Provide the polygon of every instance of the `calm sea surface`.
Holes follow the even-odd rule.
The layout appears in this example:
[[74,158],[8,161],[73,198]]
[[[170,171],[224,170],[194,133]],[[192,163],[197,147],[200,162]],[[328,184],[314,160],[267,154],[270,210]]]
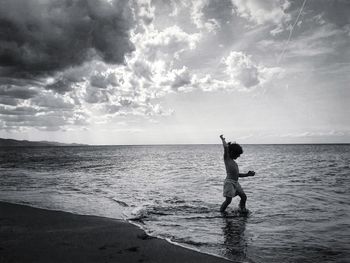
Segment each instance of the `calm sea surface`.
[[241,262],[349,262],[350,251],[350,145],[244,145],[244,153],[237,161],[241,172],[256,171],[256,177],[241,178],[240,182],[248,197],[247,208],[251,211],[247,217],[236,214],[239,198],[235,198],[229,207],[230,217],[224,219],[218,211],[223,200],[222,187],[225,176],[222,145],[172,145],[170,146],[117,146],[0,148],[0,200],[32,205],[37,207],[118,218],[130,219],[152,235],[164,238],[202,252],[211,253]]

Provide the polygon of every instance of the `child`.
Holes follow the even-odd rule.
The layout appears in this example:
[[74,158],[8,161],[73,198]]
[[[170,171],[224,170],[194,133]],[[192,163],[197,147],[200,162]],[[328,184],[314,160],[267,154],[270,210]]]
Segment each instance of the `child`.
[[242,212],[246,212],[247,211],[245,206],[247,197],[242,188],[238,182],[239,177],[246,177],[255,175],[255,171],[249,171],[248,173],[244,174],[239,173],[239,169],[237,163],[233,160],[236,160],[243,152],[243,151],[240,145],[235,143],[226,143],[225,138],[221,135],[220,135],[224,148],[224,160],[227,176],[224,183],[223,191],[223,195],[226,199],[221,206],[220,212],[224,212],[229,204],[231,203],[233,197],[237,195],[241,198],[239,206]]

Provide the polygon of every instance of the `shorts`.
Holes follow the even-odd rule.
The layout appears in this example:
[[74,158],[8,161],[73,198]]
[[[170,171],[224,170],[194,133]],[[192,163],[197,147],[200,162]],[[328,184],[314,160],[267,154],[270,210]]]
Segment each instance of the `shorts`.
[[230,179],[225,179],[223,189],[223,196],[226,197],[231,197],[231,198],[235,197],[238,193],[239,192],[243,192],[243,190],[238,181],[237,181]]

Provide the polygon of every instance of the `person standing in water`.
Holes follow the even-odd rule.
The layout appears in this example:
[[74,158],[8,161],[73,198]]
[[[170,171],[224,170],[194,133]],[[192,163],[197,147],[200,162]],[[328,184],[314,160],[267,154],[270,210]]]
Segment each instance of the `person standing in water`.
[[238,181],[239,177],[246,177],[255,175],[255,171],[250,171],[247,173],[239,173],[239,169],[237,164],[235,161],[243,152],[242,148],[239,144],[235,143],[230,143],[232,142],[227,143],[223,135],[220,135],[223,144],[224,150],[224,161],[227,175],[224,182],[223,191],[223,195],[226,199],[222,204],[220,208],[220,212],[225,212],[226,209],[231,202],[233,197],[237,195],[241,198],[239,205],[242,212],[246,212],[246,203],[247,197]]

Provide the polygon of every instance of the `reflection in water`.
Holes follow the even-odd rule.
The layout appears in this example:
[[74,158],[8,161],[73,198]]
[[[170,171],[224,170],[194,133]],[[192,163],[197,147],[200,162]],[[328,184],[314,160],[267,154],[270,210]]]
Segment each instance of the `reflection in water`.
[[26,147],[0,148],[0,200],[30,204],[34,206],[77,213],[119,218],[143,217],[143,228],[159,237],[177,240],[183,245],[205,252],[227,257],[235,262],[301,263],[321,262],[334,263],[349,262],[350,226],[349,216],[350,178],[349,174],[350,144],[342,145],[245,145],[245,152],[240,164],[243,171],[256,170],[258,175],[241,181],[248,197],[249,209],[255,212],[247,218],[238,217],[235,212],[235,204],[230,205],[234,215],[225,219],[218,215],[218,204],[222,204],[222,182],[225,168],[222,162],[221,145],[96,146],[80,147]]
[[226,248],[225,256],[232,259],[233,258],[238,261],[246,261],[247,259],[246,255],[247,251],[247,240],[245,235],[245,231],[247,219],[247,217],[238,216],[233,218],[224,217],[224,227],[222,228],[224,236],[224,244]]

